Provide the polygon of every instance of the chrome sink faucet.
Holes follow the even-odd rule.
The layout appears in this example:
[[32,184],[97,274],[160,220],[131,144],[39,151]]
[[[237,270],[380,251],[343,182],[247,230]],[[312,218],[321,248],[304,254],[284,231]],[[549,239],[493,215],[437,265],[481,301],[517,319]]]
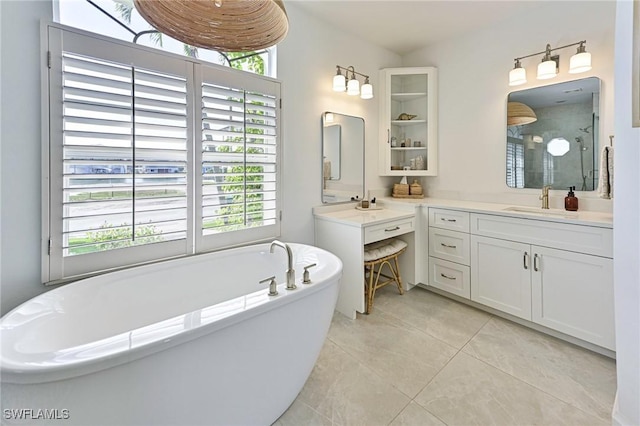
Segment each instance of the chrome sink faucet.
[[286,272],[286,290],[292,290],[297,288],[295,284],[295,271],[293,268],[293,255],[291,250],[288,245],[277,240],[274,240],[270,246],[270,253],[274,253],[274,247],[278,246],[282,248],[286,251],[287,255],[287,260],[288,264]]
[[542,195],[538,198],[543,201],[542,202],[541,208],[544,209],[549,209],[549,192],[550,186],[547,185],[542,188]]

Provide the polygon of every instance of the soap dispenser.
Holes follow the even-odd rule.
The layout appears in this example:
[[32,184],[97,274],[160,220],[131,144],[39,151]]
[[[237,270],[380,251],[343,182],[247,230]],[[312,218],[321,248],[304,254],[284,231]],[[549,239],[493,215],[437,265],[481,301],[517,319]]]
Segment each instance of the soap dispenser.
[[578,209],[578,199],[575,195],[574,190],[575,192],[575,186],[571,186],[573,187],[569,187],[569,191],[566,197],[565,198],[565,210],[570,211],[577,211]]

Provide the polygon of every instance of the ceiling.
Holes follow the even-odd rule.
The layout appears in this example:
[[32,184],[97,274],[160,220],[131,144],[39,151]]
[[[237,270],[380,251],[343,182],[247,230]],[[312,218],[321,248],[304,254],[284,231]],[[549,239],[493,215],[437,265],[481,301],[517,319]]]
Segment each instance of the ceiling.
[[540,6],[543,1],[485,0],[415,0],[411,1],[397,0],[287,0],[288,3],[294,2],[308,13],[346,32],[401,55],[414,51],[433,43],[452,38],[490,26]]

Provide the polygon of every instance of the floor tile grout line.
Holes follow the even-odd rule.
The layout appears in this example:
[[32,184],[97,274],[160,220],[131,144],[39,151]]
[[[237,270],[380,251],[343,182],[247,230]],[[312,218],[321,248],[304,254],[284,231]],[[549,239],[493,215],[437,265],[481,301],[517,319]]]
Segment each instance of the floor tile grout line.
[[568,405],[593,418],[598,420],[602,420],[599,416],[586,412],[582,409],[554,395],[550,394],[546,391],[510,373],[505,371],[498,367],[493,365],[485,360],[479,358],[472,354],[465,352],[462,353],[469,356],[484,364],[501,372],[526,385],[560,402]]
[[410,398],[406,405],[395,415],[391,421],[387,423],[387,426],[391,425],[407,408],[411,403],[413,400],[414,399]]
[[454,349],[454,350],[458,350],[462,348],[457,348],[450,343],[445,341],[440,338],[429,333],[408,322],[405,321],[397,316],[392,312],[388,311],[389,310],[379,309],[381,310],[387,314],[394,317],[395,318],[407,325],[413,329],[431,338],[438,340],[439,342],[444,344]]
[[489,321],[496,316],[490,313],[485,313],[489,316],[483,325],[459,348],[453,345],[449,342],[445,341],[440,338],[429,333],[399,318],[392,313],[388,311],[382,311],[389,315],[390,315],[408,325],[419,332],[444,344],[448,346],[457,351],[459,351],[463,349],[489,322]]
[[488,314],[490,315],[486,322],[478,329],[474,335],[470,337],[467,341],[460,349],[460,351],[463,351],[470,343],[495,317],[496,316],[492,314]]
[[[481,328],[460,350],[461,352],[474,358],[477,360],[482,362],[522,382],[559,401],[569,405],[590,416],[599,419],[601,418],[599,416],[585,411],[571,402],[567,401],[560,397],[552,394],[536,385],[537,384],[530,383],[526,380],[515,375],[505,370],[498,365],[495,365],[475,355],[475,353],[465,351],[465,349],[483,328],[487,326],[490,321],[487,321]],[[491,319],[496,318],[503,319],[492,314]],[[530,330],[534,332],[540,333],[538,330]],[[513,324],[520,325],[515,323]]]

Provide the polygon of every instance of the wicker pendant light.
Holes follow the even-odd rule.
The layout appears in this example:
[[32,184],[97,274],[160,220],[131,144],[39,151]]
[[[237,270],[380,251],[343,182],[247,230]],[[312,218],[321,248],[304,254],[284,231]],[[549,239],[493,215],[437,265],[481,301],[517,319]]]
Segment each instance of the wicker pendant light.
[[135,6],[141,16],[160,32],[192,46],[226,52],[236,52],[253,51],[273,46],[286,37],[288,29],[288,19],[282,0],[134,0]]
[[507,126],[520,125],[531,123],[536,121],[537,117],[534,111],[528,106],[522,103],[518,102],[508,102],[507,115]]

